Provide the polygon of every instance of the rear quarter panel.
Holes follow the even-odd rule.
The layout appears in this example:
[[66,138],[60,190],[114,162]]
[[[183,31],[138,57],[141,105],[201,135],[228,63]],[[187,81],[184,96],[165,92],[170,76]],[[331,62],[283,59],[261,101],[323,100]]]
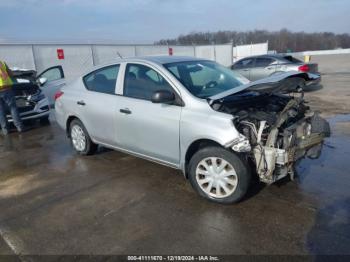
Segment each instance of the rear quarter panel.
[[281,72],[298,71],[298,67],[300,66],[299,64],[289,63],[283,63],[278,65],[277,65],[275,73]]
[[80,78],[69,84],[64,86],[61,90],[64,94],[59,98],[55,101],[55,112],[56,120],[60,127],[66,130],[66,124],[69,117],[72,116],[78,117],[80,119],[84,122],[77,109],[77,105],[76,102],[81,98],[83,90],[81,90],[82,80],[81,78]]

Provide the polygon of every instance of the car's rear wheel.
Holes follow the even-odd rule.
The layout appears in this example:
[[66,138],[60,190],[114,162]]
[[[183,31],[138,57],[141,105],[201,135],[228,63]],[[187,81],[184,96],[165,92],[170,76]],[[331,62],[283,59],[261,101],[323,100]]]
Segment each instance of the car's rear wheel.
[[192,186],[200,195],[212,201],[227,204],[238,202],[246,193],[250,183],[250,172],[246,165],[237,155],[232,152],[220,147],[208,147],[200,150],[194,154],[189,163],[189,178]]
[[96,152],[97,148],[97,144],[93,143],[86,129],[80,120],[76,119],[72,121],[70,125],[69,134],[71,141],[73,147],[78,154],[85,155],[90,155]]

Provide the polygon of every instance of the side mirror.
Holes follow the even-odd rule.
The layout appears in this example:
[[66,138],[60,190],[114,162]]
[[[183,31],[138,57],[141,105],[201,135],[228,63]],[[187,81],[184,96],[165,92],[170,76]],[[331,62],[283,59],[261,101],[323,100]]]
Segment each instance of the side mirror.
[[47,82],[47,78],[43,77],[42,77],[38,79],[39,84],[42,86],[43,85]]
[[160,90],[155,92],[154,92],[151,99],[152,103],[162,103],[167,104],[171,103],[175,101],[175,95],[174,93],[167,90]]

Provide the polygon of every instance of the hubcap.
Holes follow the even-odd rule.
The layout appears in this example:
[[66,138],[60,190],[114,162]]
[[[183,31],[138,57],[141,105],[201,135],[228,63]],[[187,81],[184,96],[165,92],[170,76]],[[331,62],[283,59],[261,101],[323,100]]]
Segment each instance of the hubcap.
[[235,170],[232,165],[225,160],[221,158],[217,157],[208,157],[199,162],[196,169],[196,180],[201,189],[207,194],[212,197],[219,198],[224,198],[232,194],[236,189],[238,182],[238,178]]
[[71,137],[74,148],[78,151],[82,151],[85,149],[86,145],[86,139],[85,134],[83,130],[80,126],[76,125],[74,125],[71,130]]

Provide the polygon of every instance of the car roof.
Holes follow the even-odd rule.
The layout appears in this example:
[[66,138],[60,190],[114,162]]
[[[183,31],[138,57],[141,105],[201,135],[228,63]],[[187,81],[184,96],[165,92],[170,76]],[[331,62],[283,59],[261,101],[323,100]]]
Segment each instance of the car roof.
[[265,55],[260,55],[245,57],[237,61],[237,62],[243,60],[243,59],[256,58],[269,58],[282,59],[286,56],[288,55],[276,54],[263,54]]
[[162,56],[149,56],[139,57],[135,57],[135,59],[140,60],[148,61],[153,62],[159,64],[164,64],[178,62],[195,61],[202,60],[206,60],[204,59],[195,57],[187,56],[169,56],[166,55]]
[[184,56],[176,56],[160,55],[158,56],[147,56],[133,57],[129,57],[118,59],[113,60],[109,62],[110,63],[103,65],[110,65],[122,62],[151,62],[162,65],[164,64],[177,62],[196,61],[203,61],[208,59],[196,58],[198,57]]
[[208,59],[199,58],[195,57],[187,56],[176,56],[161,55],[157,56],[147,56],[133,57],[129,57],[117,59],[113,59],[107,63],[102,64],[94,66],[82,74],[85,75],[101,68],[114,65],[119,63],[126,62],[130,63],[135,62],[151,62],[159,65],[163,65],[169,63],[181,62],[192,61],[208,61]]

